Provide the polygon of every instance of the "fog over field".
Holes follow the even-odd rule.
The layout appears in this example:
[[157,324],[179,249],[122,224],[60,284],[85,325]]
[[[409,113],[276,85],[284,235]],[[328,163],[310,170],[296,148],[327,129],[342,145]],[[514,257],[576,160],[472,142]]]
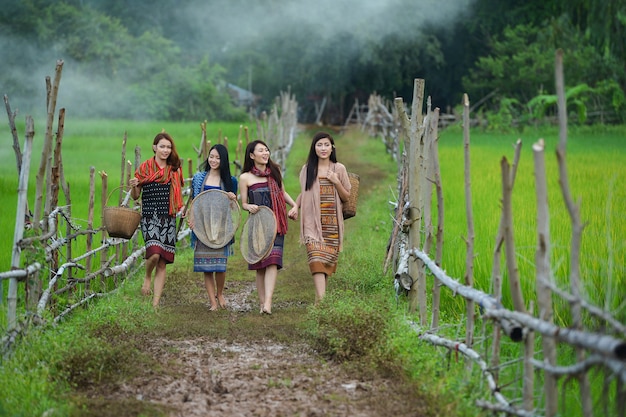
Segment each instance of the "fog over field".
[[[154,6],[143,2],[128,2],[125,6],[129,16],[133,16],[132,21],[121,20],[133,36],[138,37],[148,30],[154,29],[180,46],[184,58],[207,53],[211,65],[227,58],[229,53],[263,44],[266,38],[279,36],[285,40],[296,39],[299,31],[314,32],[319,38],[305,38],[310,44],[302,44],[301,37],[293,48],[314,48],[321,39],[332,39],[337,35],[349,33],[351,37],[350,44],[343,43],[341,38],[337,37],[337,53],[349,60],[358,55],[364,42],[377,42],[389,35],[401,36],[425,29],[424,25],[451,26],[471,6],[472,0],[323,0],[263,1],[241,0],[155,2]],[[45,113],[45,76],[54,77],[55,60],[64,59],[64,63],[58,106],[67,108],[67,117],[77,114],[107,117],[130,105],[134,92],[128,90],[128,84],[121,73],[112,78],[104,79],[74,62],[62,52],[69,33],[54,40],[55,47],[38,50],[35,44],[7,31],[0,31],[0,55],[4,57],[0,65],[0,93],[7,94],[14,110],[19,109],[21,115],[30,114],[41,115]],[[97,7],[98,1],[85,0],[82,4]],[[276,48],[273,52],[279,57],[282,49]],[[82,18],[87,19],[89,15],[85,13]]]

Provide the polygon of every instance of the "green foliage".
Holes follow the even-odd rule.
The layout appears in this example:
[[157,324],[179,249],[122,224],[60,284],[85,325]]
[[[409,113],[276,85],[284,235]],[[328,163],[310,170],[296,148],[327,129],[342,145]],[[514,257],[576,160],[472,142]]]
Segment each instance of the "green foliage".
[[[560,48],[564,50],[564,72],[566,84],[574,86],[567,89],[568,103],[576,111],[578,123],[584,123],[590,110],[615,112],[612,116],[613,120],[622,120],[622,103],[619,98],[620,94],[615,97],[616,90],[623,92],[615,83],[614,78],[625,79],[626,72],[610,58],[605,57],[591,44],[589,39],[575,29],[566,17],[550,20],[541,27],[529,24],[506,28],[501,36],[493,40],[490,54],[478,59],[475,66],[464,79],[464,86],[471,96],[479,98],[486,94],[496,91],[489,109],[495,108],[495,114],[502,112],[501,100],[504,98],[517,100],[521,103],[527,102],[534,117],[543,117],[549,109],[554,109],[555,97],[545,91],[554,91],[554,57],[556,49]],[[523,109],[512,114],[514,118],[526,119]]]

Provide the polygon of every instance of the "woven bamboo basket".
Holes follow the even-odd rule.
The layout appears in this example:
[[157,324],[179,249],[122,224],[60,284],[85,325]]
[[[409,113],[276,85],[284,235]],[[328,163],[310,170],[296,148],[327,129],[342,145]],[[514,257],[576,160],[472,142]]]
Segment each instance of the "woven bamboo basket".
[[350,196],[348,200],[343,205],[343,216],[344,220],[355,216],[357,209],[357,203],[359,190],[360,178],[357,174],[348,172],[348,176],[351,184]]
[[[103,210],[104,225],[110,237],[129,239],[133,236],[138,226],[141,219],[141,213],[126,206],[120,205],[122,206],[105,206]],[[122,187],[118,187],[113,190],[107,199],[107,203],[113,192]]]

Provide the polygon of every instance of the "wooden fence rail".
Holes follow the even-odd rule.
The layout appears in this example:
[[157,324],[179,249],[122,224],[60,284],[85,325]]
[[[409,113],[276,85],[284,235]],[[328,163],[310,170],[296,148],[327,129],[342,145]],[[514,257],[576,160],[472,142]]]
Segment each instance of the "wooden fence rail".
[[[536,278],[536,299],[528,301],[522,297],[516,259],[511,202],[521,142],[517,142],[513,165],[502,157],[502,211],[499,229],[496,234],[492,280],[493,295],[473,288],[473,242],[471,238],[466,239],[467,251],[465,273],[462,282],[447,275],[441,265],[442,235],[444,212],[438,161],[437,143],[438,109],[431,110],[429,99],[426,114],[421,114],[424,80],[415,80],[414,101],[409,118],[401,99],[396,99],[398,125],[402,126],[401,134],[388,139],[395,142],[404,135],[405,141],[399,171],[398,198],[394,223],[385,268],[393,261],[395,268],[394,281],[399,293],[404,289],[409,298],[408,309],[418,317],[409,323],[422,340],[461,353],[477,365],[489,388],[491,401],[477,401],[479,407],[506,415],[554,417],[568,412],[568,404],[580,403],[580,415],[590,417],[594,415],[594,398],[603,415],[626,416],[626,326],[608,312],[583,299],[580,290],[579,275],[580,241],[582,230],[578,206],[574,204],[569,191],[565,153],[567,134],[566,118],[562,116],[560,141],[557,152],[561,192],[570,213],[573,231],[571,251],[570,291],[559,288],[553,281],[549,256],[549,235],[543,141],[538,141],[533,147],[537,195],[537,209],[542,220],[537,223]],[[439,288],[450,290],[452,295],[464,297],[466,306],[465,335],[462,339],[451,338],[439,321]],[[464,96],[464,130],[466,217],[471,218],[471,184],[469,180],[469,99]],[[552,296],[564,298],[572,307],[573,325],[565,327],[554,324],[552,309]],[[502,278],[499,256],[504,256],[513,308],[506,308],[501,304]],[[562,86],[562,55],[557,51],[556,66],[557,93],[560,97],[559,114],[565,115],[564,90]],[[501,331],[520,348],[521,358],[508,358],[503,362]],[[583,328],[582,313],[592,316],[603,324],[603,333]],[[577,380],[579,396],[575,402],[563,401],[568,383]],[[592,390],[589,380],[590,372],[603,373],[604,388]],[[475,342],[474,329],[482,329],[485,350],[482,354],[472,347]],[[438,220],[442,223],[433,227],[430,210],[433,191],[437,196]],[[502,371],[511,366],[520,366],[521,375],[506,381]],[[558,348],[571,352],[557,361]],[[426,287],[433,288],[432,299],[427,303]],[[431,309],[430,327],[427,320],[427,306]],[[470,220],[467,235],[474,238]],[[504,396],[505,385],[513,398]],[[535,337],[542,349],[536,352]],[[480,328],[474,323],[475,318],[482,324]],[[427,282],[430,274],[435,281]],[[398,149],[397,144],[387,149]]]

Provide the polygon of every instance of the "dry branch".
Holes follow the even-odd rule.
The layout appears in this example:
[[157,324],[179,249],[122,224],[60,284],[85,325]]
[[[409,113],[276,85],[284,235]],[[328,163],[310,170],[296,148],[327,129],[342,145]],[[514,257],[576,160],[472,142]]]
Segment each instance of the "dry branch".
[[[435,345],[443,346],[453,351],[458,351],[477,364],[480,368],[486,380],[492,395],[496,400],[500,406],[506,407],[510,407],[509,401],[499,392],[499,388],[487,364],[478,353],[469,347],[465,343],[461,343],[440,337],[432,334],[427,333],[419,335],[420,339],[425,340]],[[419,328],[413,323],[411,323],[411,327],[417,332],[419,333]]]
[[502,320],[498,313],[504,310],[496,299],[492,296],[474,288],[466,286],[451,278],[431,259],[423,252],[416,249],[411,249],[410,254],[419,258],[440,282],[454,292],[454,294],[459,294],[465,298],[470,299],[476,303],[486,311],[492,311],[495,319],[500,321],[500,324],[512,341],[518,342],[522,340],[522,327],[511,320]]

